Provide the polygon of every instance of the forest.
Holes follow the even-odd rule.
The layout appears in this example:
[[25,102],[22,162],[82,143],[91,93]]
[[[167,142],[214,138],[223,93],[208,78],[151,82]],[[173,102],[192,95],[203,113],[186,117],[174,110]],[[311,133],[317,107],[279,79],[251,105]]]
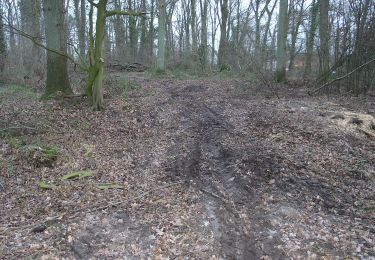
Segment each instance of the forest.
[[375,259],[375,0],[0,0],[0,259],[299,259]]

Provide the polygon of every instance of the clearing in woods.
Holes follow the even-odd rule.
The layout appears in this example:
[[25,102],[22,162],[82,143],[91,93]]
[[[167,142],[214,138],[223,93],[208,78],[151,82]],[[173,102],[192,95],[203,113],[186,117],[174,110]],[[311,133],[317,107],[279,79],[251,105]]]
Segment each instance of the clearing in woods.
[[[3,87],[0,94],[1,110],[0,128],[6,133],[0,141],[0,201],[2,208],[0,215],[0,255],[5,258],[44,257],[95,259],[187,259],[208,259],[361,258],[375,257],[375,189],[375,97],[307,97],[305,89],[282,85],[276,87],[280,98],[275,97],[275,90],[243,80],[203,79],[182,80],[150,78],[140,72],[129,75],[131,87],[127,88],[126,97],[116,94],[107,93],[107,109],[103,112],[92,112],[82,100],[64,100],[41,102],[29,95],[16,92],[9,98],[10,87]],[[40,161],[33,149],[40,144],[57,147],[58,156],[49,166]],[[65,174],[82,170],[89,171],[93,176],[71,180],[61,180]],[[43,189],[36,184],[41,181],[54,186]],[[116,85],[120,81],[113,80],[106,83]],[[116,184],[112,186],[97,186],[104,183]],[[124,75],[110,75],[118,79]]]

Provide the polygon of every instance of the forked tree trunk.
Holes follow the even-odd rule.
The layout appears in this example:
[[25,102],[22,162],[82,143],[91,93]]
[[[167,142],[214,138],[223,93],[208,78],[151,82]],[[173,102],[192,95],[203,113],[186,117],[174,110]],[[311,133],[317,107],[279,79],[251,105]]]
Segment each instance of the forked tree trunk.
[[[88,77],[86,85],[86,93],[90,100],[92,104],[93,110],[104,110],[103,85],[104,67],[103,50],[105,31],[106,22],[106,18],[111,16],[118,15],[126,15],[139,16],[145,13],[135,13],[119,10],[107,11],[106,7],[107,7],[108,0],[101,0],[96,4],[91,3],[90,7],[89,18],[90,29],[89,30],[90,43],[89,50],[89,55],[90,65],[88,69]],[[94,39],[93,27],[94,4],[96,8],[97,9],[95,38]]]
[[106,10],[107,0],[100,0],[97,5],[97,13],[96,28],[95,41],[94,39],[92,26],[93,24],[93,8],[91,5],[90,14],[90,48],[89,52],[90,56],[90,64],[88,80],[87,81],[86,92],[89,98],[91,98],[92,105],[94,110],[100,110],[104,109],[103,86],[103,65],[104,61],[102,55],[103,57],[103,46],[105,31],[106,14]]

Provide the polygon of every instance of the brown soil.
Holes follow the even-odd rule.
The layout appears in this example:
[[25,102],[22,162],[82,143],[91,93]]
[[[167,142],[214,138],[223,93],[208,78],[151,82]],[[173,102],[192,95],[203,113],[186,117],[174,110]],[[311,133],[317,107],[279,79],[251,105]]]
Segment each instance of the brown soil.
[[[5,259],[33,258],[100,259],[295,259],[375,258],[375,191],[374,187],[375,175],[375,97],[307,97],[305,89],[279,85],[273,89],[243,80],[201,79],[192,80],[156,79],[139,73],[128,76],[137,88],[131,90],[126,100],[108,92],[107,109],[103,112],[92,112],[81,99],[42,102],[25,98],[10,99],[1,96],[1,129],[11,126],[29,126],[0,139],[0,202],[3,206],[0,212],[0,256]],[[59,147],[58,159],[48,166],[38,165],[30,157],[27,147],[38,142]],[[61,182],[62,175],[79,170],[92,170],[93,177]],[[97,183],[114,183],[122,185],[122,189],[99,190]],[[57,185],[53,190],[41,190],[36,184],[42,180]],[[25,142],[25,147],[13,147],[10,135]],[[118,84],[117,80],[110,80],[111,84]],[[123,76],[112,74],[113,79]],[[276,98],[275,89],[280,99]]]

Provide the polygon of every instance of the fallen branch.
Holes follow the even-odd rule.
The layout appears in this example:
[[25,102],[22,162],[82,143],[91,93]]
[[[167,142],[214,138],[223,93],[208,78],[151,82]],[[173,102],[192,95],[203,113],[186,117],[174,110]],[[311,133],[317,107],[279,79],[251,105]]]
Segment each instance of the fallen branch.
[[310,92],[309,90],[308,94],[311,95],[328,86],[335,82],[342,80],[348,77],[355,72],[372,63],[375,62],[375,59],[373,59],[359,66],[345,75],[341,77],[336,78],[324,84],[318,88]]
[[202,188],[200,190],[205,193],[213,197],[221,200],[225,202],[228,202],[228,200],[223,197],[220,196],[216,194]]

